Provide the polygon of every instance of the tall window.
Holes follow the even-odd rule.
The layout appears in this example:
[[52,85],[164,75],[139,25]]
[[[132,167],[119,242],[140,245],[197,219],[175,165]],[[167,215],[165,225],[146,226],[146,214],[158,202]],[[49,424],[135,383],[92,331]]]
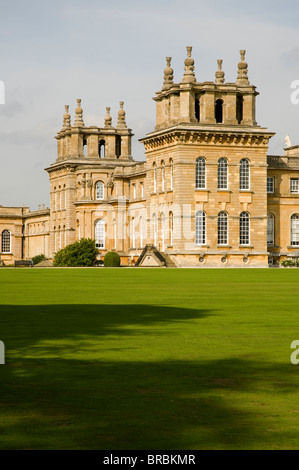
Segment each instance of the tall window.
[[103,139],[99,141],[99,158],[105,158],[105,139],[104,141]]
[[290,192],[293,193],[299,193],[299,178],[291,178],[290,181]]
[[99,181],[96,184],[96,198],[97,200],[104,199],[104,186],[103,182]]
[[224,158],[220,158],[218,161],[218,189],[227,189],[228,187],[228,167],[227,160]]
[[132,218],[132,225],[131,223],[132,229],[132,248],[136,248],[136,244],[135,229],[136,229],[135,224],[135,218]]
[[274,246],[274,219],[275,221],[273,214],[269,214],[267,218],[267,245],[270,246]]
[[196,160],[196,181],[195,188],[198,189],[205,189],[206,185],[206,163],[204,158],[202,157],[198,157]]
[[170,166],[170,188],[172,191],[173,187],[173,161],[171,158],[169,162]]
[[105,224],[104,220],[98,220],[95,225],[95,243],[97,248],[104,248],[105,246]]
[[291,217],[291,246],[299,246],[299,214],[293,214]]
[[223,101],[221,99],[217,99],[215,103],[215,115],[216,123],[222,123],[223,121]]
[[139,224],[140,238],[140,247],[143,247],[143,219],[141,215]]
[[136,184],[133,184],[133,198],[136,199]]
[[154,237],[154,244],[156,247],[157,243],[157,217],[155,213],[153,216],[153,221]]
[[249,190],[250,188],[250,178],[249,161],[246,159],[242,159],[240,162],[240,190]]
[[144,185],[142,181],[140,184],[140,195],[142,199],[144,196]]
[[195,223],[195,244],[198,245],[204,245],[206,242],[206,215],[204,211],[201,210],[196,212]]
[[228,243],[228,226],[227,213],[223,211],[221,211],[218,215],[218,244],[221,245],[227,245]]
[[164,253],[165,247],[165,217],[164,213],[162,213],[161,218],[161,230],[162,234],[161,232],[162,238],[162,250]]
[[165,164],[163,160],[161,163],[161,168],[162,184],[162,190],[164,193],[165,189]]
[[171,211],[169,214],[169,221],[170,237],[170,244],[172,247],[173,243],[173,227],[174,229],[173,220],[173,214]]
[[10,253],[11,251],[11,234],[9,230],[5,230],[3,231],[2,232],[2,240],[1,247],[2,253]]
[[156,193],[157,187],[157,171],[155,163],[153,165],[153,187],[154,193]]
[[267,193],[274,193],[274,177],[267,177]]
[[248,212],[242,212],[240,215],[240,241],[240,245],[249,245],[250,241],[250,217]]

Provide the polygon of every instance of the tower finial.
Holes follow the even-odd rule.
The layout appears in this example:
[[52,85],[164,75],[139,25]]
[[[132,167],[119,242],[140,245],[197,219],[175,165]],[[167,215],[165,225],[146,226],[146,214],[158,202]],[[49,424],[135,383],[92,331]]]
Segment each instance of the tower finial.
[[192,47],[190,46],[186,46],[187,52],[187,57],[184,62],[185,65],[184,70],[185,70],[184,75],[182,82],[187,83],[192,83],[196,82],[196,80],[194,70],[195,69],[194,64],[194,60],[191,56],[192,51]]
[[127,126],[125,120],[125,112],[123,108],[124,102],[122,101],[120,101],[120,110],[118,112],[118,120],[117,127],[120,128],[126,128]]
[[65,129],[71,127],[71,117],[69,113],[69,105],[65,105],[65,113],[63,117],[63,129]]
[[110,107],[106,107],[106,113],[107,113],[105,117],[105,127],[111,127],[112,125],[112,118],[110,114]]
[[224,83],[224,77],[225,75],[222,69],[222,65],[223,61],[222,59],[218,59],[217,61],[218,65],[218,69],[215,74],[215,82],[216,84],[220,84]]
[[77,99],[77,107],[75,111],[75,117],[74,126],[77,127],[82,127],[84,126],[83,117],[83,111],[81,107],[81,99]]
[[249,85],[250,83],[248,79],[248,65],[245,59],[246,50],[240,50],[240,54],[241,58],[240,62],[238,64],[238,75],[236,83],[239,85]]
[[173,70],[171,67],[171,57],[166,57],[166,60],[167,66],[164,70],[164,81],[163,85],[162,90],[168,90],[171,86],[173,83]]

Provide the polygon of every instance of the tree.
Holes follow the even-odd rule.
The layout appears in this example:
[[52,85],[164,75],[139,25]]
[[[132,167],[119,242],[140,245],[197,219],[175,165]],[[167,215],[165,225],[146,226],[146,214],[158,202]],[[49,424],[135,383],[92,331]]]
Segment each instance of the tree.
[[64,248],[60,250],[55,254],[53,262],[54,266],[58,267],[65,266],[73,267],[82,266],[93,266],[95,262],[98,251],[95,246],[95,241],[91,239],[81,239],[81,240],[69,245]]

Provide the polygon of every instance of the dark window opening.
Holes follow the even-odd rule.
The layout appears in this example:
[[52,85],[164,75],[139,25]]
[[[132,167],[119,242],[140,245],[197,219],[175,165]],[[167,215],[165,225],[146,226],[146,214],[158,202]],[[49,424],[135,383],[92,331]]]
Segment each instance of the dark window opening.
[[86,157],[87,142],[87,140],[85,139],[83,139],[83,153]]
[[223,101],[221,99],[217,99],[215,103],[215,115],[216,123],[222,123],[223,121]]
[[99,145],[99,158],[105,158],[105,140],[100,140]]
[[117,158],[119,158],[121,155],[121,137],[118,135],[116,135],[115,146],[115,153]]
[[195,99],[195,117],[198,122],[200,122],[200,108],[199,99]]
[[243,119],[243,96],[241,95],[237,95],[236,108],[236,117],[238,124],[242,124],[241,123]]

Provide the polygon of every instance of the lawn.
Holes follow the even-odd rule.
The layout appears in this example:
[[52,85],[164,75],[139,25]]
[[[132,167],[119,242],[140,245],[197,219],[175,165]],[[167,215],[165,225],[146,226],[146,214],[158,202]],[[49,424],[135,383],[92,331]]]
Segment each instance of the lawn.
[[290,363],[291,342],[299,338],[299,270],[293,269],[107,269],[103,268],[81,269],[16,269],[2,268],[0,272],[1,299],[0,322],[0,338],[6,345],[6,365],[0,365],[1,388],[0,399],[0,449],[157,449],[297,449],[299,445],[299,367]]

